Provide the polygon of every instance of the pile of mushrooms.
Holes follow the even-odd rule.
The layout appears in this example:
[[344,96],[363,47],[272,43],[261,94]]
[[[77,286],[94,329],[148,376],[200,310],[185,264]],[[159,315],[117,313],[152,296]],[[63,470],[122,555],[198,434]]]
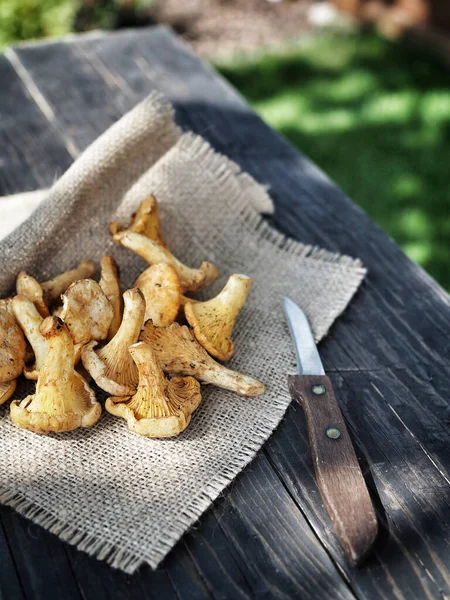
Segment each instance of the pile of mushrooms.
[[211,262],[203,262],[199,268],[188,267],[173,255],[163,239],[157,202],[153,195],[142,202],[127,229],[114,222],[109,225],[113,241],[135,252],[149,263],[149,267],[140,274],[132,288],[122,293],[118,266],[112,256],[102,257],[99,283],[95,281],[95,264],[84,259],[77,267],[43,283],[24,271],[18,274],[15,297],[0,299],[0,405],[11,398],[15,392],[17,379],[22,374],[28,379],[36,381],[35,392],[23,400],[11,400],[10,415],[14,425],[39,433],[62,432],[94,425],[101,416],[102,408],[89,382],[91,378],[100,389],[110,394],[105,403],[107,412],[125,420],[130,431],[151,438],[173,437],[185,430],[201,400],[201,383],[214,385],[244,396],[255,396],[264,393],[265,385],[251,377],[231,370],[219,362],[229,360],[235,351],[231,336],[236,319],[250,291],[252,280],[245,275],[233,274],[217,296],[204,302],[183,295],[209,286],[219,276],[216,267]]

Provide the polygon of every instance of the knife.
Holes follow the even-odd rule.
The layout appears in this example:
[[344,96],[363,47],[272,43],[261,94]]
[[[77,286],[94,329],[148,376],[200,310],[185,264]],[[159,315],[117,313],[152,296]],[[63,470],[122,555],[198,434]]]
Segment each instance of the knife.
[[289,390],[292,398],[300,403],[306,415],[311,450],[318,486],[334,527],[344,548],[351,566],[359,565],[373,545],[378,529],[375,511],[341,412],[336,400],[330,379],[326,376],[307,317],[299,307],[289,298],[283,298],[284,309],[295,348],[299,375],[288,376]]

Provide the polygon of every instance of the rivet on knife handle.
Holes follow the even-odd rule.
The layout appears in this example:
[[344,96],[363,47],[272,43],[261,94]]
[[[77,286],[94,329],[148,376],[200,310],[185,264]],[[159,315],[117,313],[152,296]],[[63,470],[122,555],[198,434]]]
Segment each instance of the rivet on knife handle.
[[288,378],[291,396],[301,404],[305,412],[308,426],[310,445],[319,489],[334,526],[350,562],[354,566],[360,563],[372,545],[377,533],[377,522],[375,512],[342,415],[336,400],[330,379],[321,375],[293,375]]

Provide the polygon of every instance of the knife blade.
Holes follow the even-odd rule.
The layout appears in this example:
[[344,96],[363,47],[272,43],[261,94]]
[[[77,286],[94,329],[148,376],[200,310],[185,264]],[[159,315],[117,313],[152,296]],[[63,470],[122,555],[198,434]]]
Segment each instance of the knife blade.
[[310,446],[315,470],[317,483],[326,508],[351,565],[357,567],[372,548],[378,529],[375,511],[349,435],[332,387],[331,380],[326,376],[307,317],[297,304],[288,298],[283,298],[284,309],[295,349],[299,374],[288,376],[289,390],[292,398],[300,403],[304,410],[307,422]]

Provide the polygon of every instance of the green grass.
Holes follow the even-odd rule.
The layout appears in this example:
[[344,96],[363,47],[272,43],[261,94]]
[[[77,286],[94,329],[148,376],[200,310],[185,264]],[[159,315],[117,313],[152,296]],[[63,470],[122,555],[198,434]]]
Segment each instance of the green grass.
[[146,25],[151,22],[146,12],[154,0],[133,0],[126,3],[119,0],[48,0],[0,0],[0,49],[10,44],[32,39],[38,39],[63,35],[73,31],[79,32],[94,29],[114,29],[118,27],[141,25]]
[[240,91],[264,119],[313,160],[400,245],[409,256],[422,266],[450,292],[450,81],[448,68],[422,49],[398,42],[388,42],[371,33],[358,34],[328,33],[309,38],[303,44],[276,53],[218,63],[217,67]]
[[63,35],[71,30],[73,20],[79,3],[72,0],[0,0],[0,48],[12,43],[24,40]]

